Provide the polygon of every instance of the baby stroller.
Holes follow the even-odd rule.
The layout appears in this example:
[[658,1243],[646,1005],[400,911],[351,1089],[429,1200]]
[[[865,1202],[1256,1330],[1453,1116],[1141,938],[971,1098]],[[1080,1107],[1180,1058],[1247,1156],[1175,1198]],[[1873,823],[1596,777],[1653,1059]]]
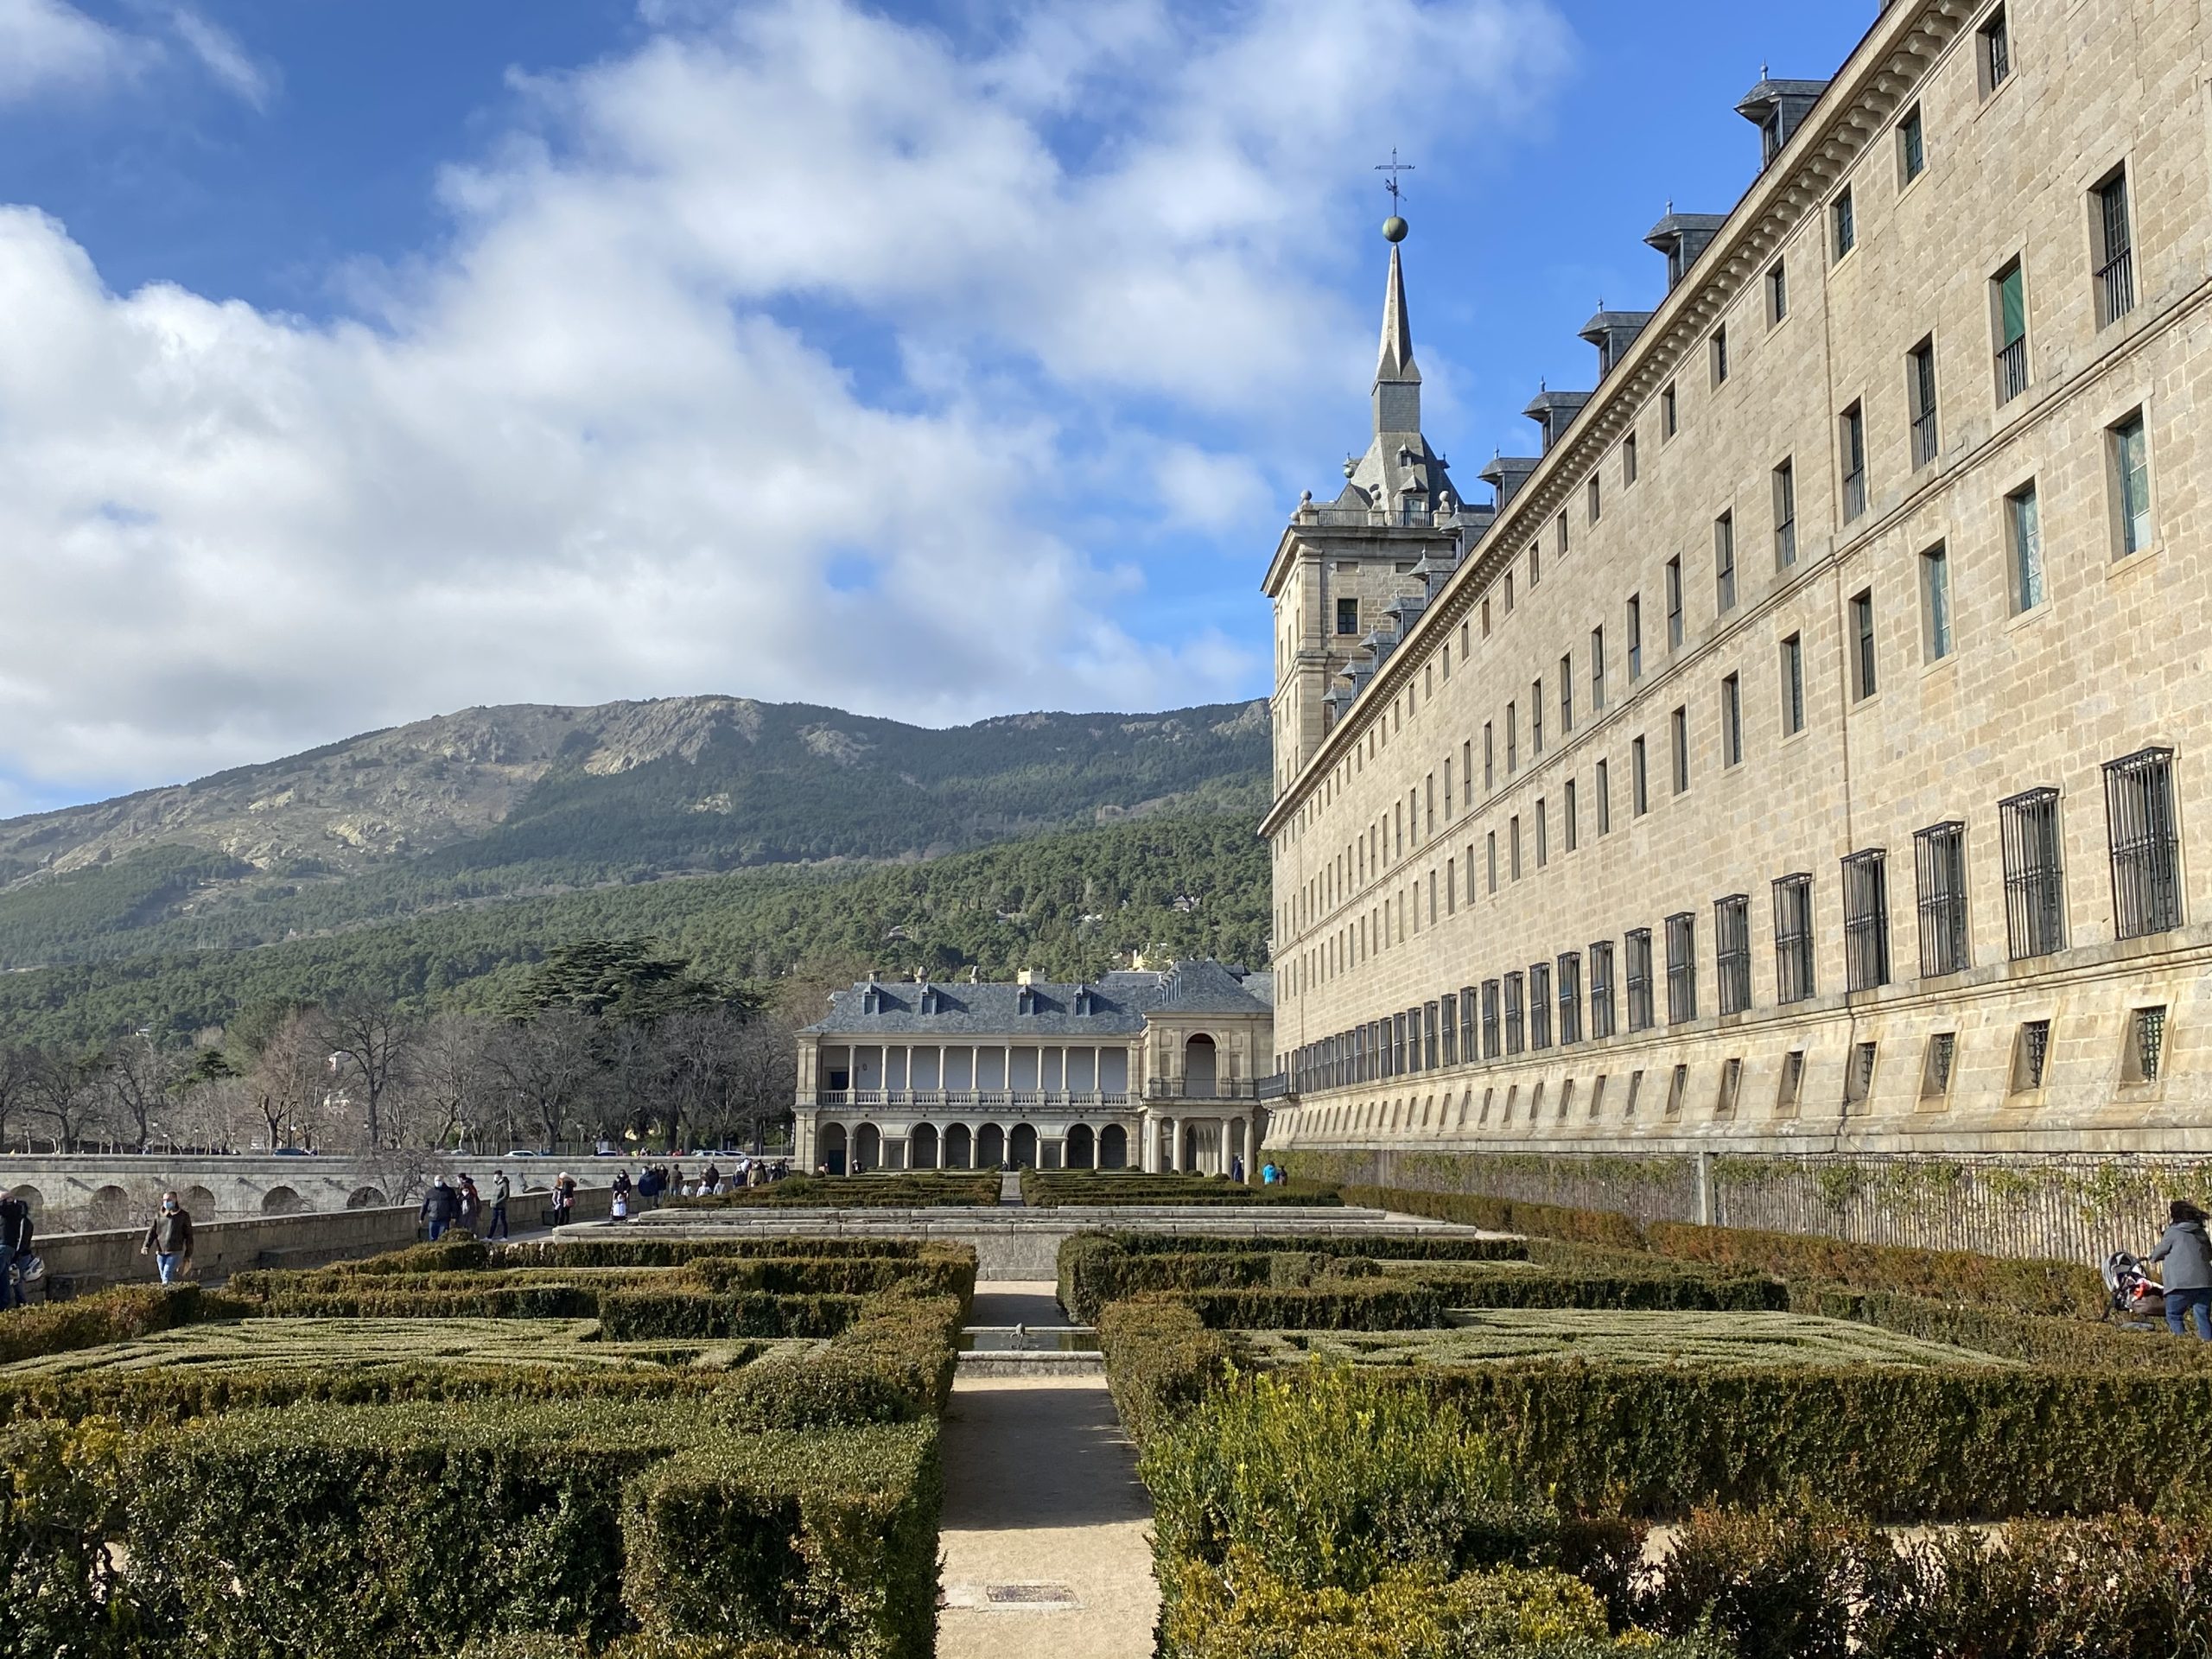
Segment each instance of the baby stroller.
[[2107,1320],[2117,1315],[2124,1324],[2139,1328],[2155,1329],[2165,1315],[2163,1292],[2158,1282],[2151,1278],[2146,1262],[2134,1254],[2121,1249],[2108,1255],[2102,1268],[2102,1278],[2108,1293],[2107,1302],[2100,1319]]

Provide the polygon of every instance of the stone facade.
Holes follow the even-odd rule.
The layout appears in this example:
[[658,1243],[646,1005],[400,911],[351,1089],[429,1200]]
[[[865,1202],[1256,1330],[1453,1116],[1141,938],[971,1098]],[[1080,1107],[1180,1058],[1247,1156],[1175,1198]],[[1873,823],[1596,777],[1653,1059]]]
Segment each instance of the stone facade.
[[1052,983],[1024,974],[1014,984],[863,982],[832,995],[829,1015],[798,1033],[797,1163],[842,1174],[854,1168],[1117,1167],[1228,1173],[1233,1159],[1248,1164],[1264,1128],[1263,1082],[1273,1051],[1270,978],[1193,960],[1164,971],[1117,971],[1088,984]]
[[[1830,83],[1764,82],[1745,101],[1766,164],[1726,219],[1672,213],[1650,237],[1680,276],[1650,314],[1607,313],[1585,331],[1601,354],[1595,393],[1538,400],[1541,456],[1494,463],[1495,516],[1463,509],[1408,569],[1389,537],[1301,506],[1268,575],[1278,632],[1278,795],[1263,825],[1274,856],[1279,1062],[1292,1078],[1273,1145],[2186,1151],[2212,1145],[2212,908],[2207,659],[2212,632],[2204,410],[2212,404],[2207,22],[2199,9],[2096,0],[1896,0]],[[1371,583],[1389,558],[1405,627],[1348,652],[1315,586],[1345,565]]]

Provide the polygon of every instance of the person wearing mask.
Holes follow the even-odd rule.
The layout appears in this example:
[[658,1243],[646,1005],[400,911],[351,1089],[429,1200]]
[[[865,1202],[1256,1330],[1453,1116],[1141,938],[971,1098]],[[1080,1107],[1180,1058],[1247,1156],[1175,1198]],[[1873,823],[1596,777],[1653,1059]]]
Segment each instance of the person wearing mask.
[[504,1170],[496,1170],[491,1184],[491,1201],[488,1222],[483,1236],[486,1238],[509,1236],[507,1206],[511,1191],[509,1179]]
[[610,1212],[614,1219],[626,1219],[630,1212],[632,1182],[626,1169],[618,1170],[611,1185]]
[[457,1195],[443,1177],[440,1176],[427,1193],[420,1207],[420,1217],[428,1226],[428,1236],[430,1242],[438,1242],[453,1224],[459,1211],[460,1202]]
[[2170,1223],[2147,1261],[2165,1265],[2162,1275],[2165,1315],[2171,1333],[2184,1336],[2184,1313],[2192,1319],[2198,1339],[2212,1343],[2212,1239],[2208,1239],[2206,1212],[2189,1201],[2177,1199],[2170,1205]]
[[154,1254],[161,1284],[174,1284],[180,1273],[190,1266],[193,1251],[193,1228],[190,1215],[182,1208],[177,1194],[174,1191],[164,1193],[158,1211],[142,1243],[141,1255]]
[[457,1224],[462,1230],[480,1234],[482,1212],[482,1198],[471,1177],[464,1173],[459,1177]]
[[34,1229],[29,1202],[13,1196],[0,1196],[0,1310],[22,1304],[23,1300],[15,1268],[29,1258]]

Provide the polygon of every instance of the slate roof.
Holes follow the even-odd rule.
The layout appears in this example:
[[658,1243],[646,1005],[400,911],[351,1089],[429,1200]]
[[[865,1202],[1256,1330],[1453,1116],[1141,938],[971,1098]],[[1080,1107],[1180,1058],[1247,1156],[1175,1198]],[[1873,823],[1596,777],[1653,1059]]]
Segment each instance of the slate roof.
[[[862,982],[832,994],[829,1015],[804,1029],[823,1036],[895,1034],[1093,1039],[1141,1034],[1150,1012],[1249,1016],[1268,1014],[1274,1006],[1272,975],[1238,976],[1216,961],[1198,959],[1178,963],[1166,972],[1118,970],[1086,984],[1037,981],[1029,984]],[[1029,992],[1030,1013],[1020,1013],[1024,991]],[[935,1011],[922,1012],[925,992]],[[1076,1013],[1079,995],[1086,1012]]]

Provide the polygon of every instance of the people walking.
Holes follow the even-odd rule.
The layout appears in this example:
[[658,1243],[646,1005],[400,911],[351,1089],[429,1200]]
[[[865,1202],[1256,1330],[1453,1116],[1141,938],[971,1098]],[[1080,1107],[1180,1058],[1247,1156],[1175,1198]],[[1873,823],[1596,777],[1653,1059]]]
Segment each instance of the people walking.
[[556,1227],[569,1224],[571,1220],[577,1184],[572,1175],[563,1170],[557,1177],[553,1187],[554,1206],[554,1224]]
[[1246,1178],[1245,1166],[1241,1155],[1232,1154],[1230,1169],[1230,1178],[1236,1183],[1241,1185],[1244,1184]]
[[2184,1314],[2190,1317],[2200,1341],[2212,1342],[2212,1238],[2208,1238],[2206,1212],[2189,1201],[2177,1199],[2170,1205],[2170,1223],[2147,1261],[2165,1265],[2162,1276],[2165,1316],[2171,1331],[2176,1336],[2184,1335]]
[[0,1196],[0,1311],[22,1303],[23,1299],[16,1270],[29,1260],[34,1228],[29,1202],[15,1196]]
[[428,1226],[428,1238],[434,1243],[439,1241],[453,1224],[460,1210],[460,1198],[443,1177],[440,1175],[427,1193],[420,1207],[420,1217]]
[[142,1243],[141,1254],[154,1254],[161,1284],[174,1284],[181,1272],[189,1267],[193,1254],[193,1224],[189,1213],[183,1208],[175,1192],[164,1192],[159,1209]]
[[610,1213],[614,1219],[626,1219],[630,1212],[630,1203],[632,1184],[626,1170],[618,1170],[611,1185]]
[[486,1238],[508,1236],[507,1205],[511,1189],[508,1177],[504,1170],[495,1170],[491,1184],[491,1199],[488,1222],[482,1236]]
[[465,1173],[459,1175],[457,1224],[461,1229],[474,1234],[480,1234],[483,1207],[481,1197],[471,1177]]

